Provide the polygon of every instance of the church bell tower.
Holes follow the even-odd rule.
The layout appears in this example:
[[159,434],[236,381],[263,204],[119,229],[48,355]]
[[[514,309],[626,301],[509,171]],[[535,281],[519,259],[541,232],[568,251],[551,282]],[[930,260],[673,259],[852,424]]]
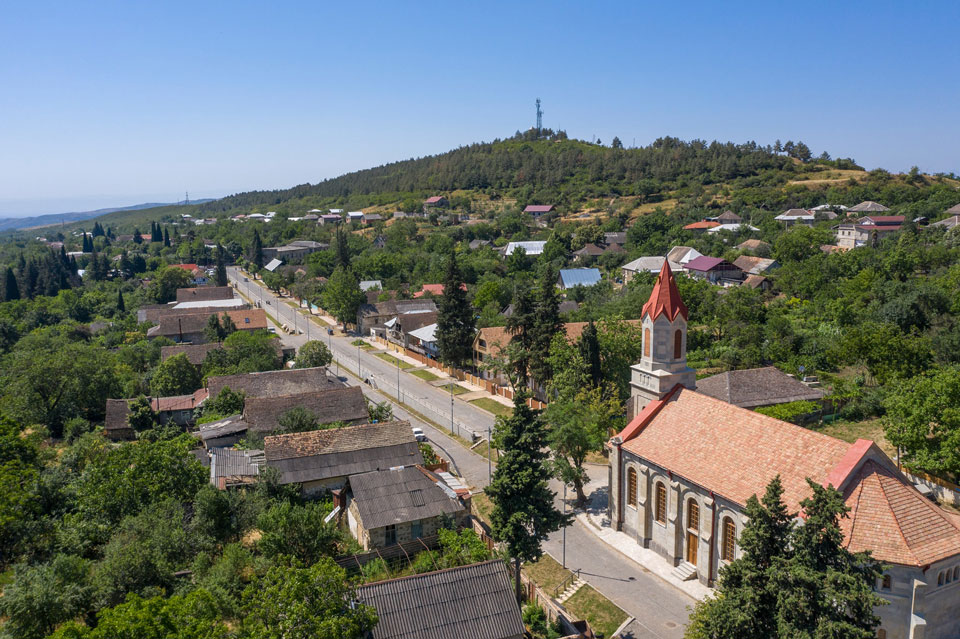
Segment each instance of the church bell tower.
[[639,363],[631,366],[631,402],[629,413],[630,418],[636,415],[651,401],[663,399],[678,383],[691,390],[696,388],[695,370],[686,365],[686,347],[688,311],[679,294],[669,263],[665,260],[649,299],[643,307],[641,316],[642,338],[642,356]]

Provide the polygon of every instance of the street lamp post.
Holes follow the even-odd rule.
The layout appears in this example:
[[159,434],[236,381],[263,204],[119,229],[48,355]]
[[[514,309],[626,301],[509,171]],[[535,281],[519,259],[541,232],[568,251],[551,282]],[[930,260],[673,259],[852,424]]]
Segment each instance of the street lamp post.
[[488,449],[487,453],[488,461],[488,486],[491,481],[491,459],[492,451],[491,428],[490,424],[488,421],[487,431],[487,435]]
[[454,418],[454,404],[453,385],[452,382],[449,386],[450,394],[450,404],[451,434],[455,433],[454,432],[455,425]]
[[397,402],[402,403],[400,387],[400,362],[399,357],[396,358],[397,362]]
[[[562,529],[562,566],[565,570],[566,541],[566,525]],[[566,515],[567,503],[567,485],[564,481],[563,490],[563,514]]]
[[362,380],[361,368],[360,355],[360,341],[361,341],[358,337],[357,344],[357,350],[358,372],[358,378],[361,378],[361,382]]

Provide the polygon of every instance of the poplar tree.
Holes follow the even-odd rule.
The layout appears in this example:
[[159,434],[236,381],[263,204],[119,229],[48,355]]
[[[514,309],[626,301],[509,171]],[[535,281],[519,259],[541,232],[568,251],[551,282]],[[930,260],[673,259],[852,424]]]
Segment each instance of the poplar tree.
[[547,481],[549,477],[547,440],[543,421],[527,405],[528,392],[521,388],[516,392],[512,416],[497,418],[494,441],[501,454],[490,485],[484,490],[493,503],[490,519],[494,539],[505,544],[510,557],[514,559],[516,592],[518,603],[521,595],[520,568],[521,562],[536,561],[543,555],[541,544],[549,534],[572,522],[572,516],[561,513],[554,504],[556,494],[550,489]]
[[125,304],[123,296],[122,291],[118,289],[117,308],[118,313],[125,313]]
[[450,253],[444,284],[444,292],[438,304],[436,339],[440,361],[452,367],[459,367],[471,360],[473,339],[475,332],[476,320],[472,307],[468,302],[463,280],[455,254]]
[[263,252],[262,241],[258,230],[254,228],[254,233],[249,255],[249,260],[259,269],[263,268]]
[[596,387],[600,385],[603,379],[599,341],[597,330],[594,323],[591,319],[582,333],[579,345],[580,353],[587,367],[590,378],[593,386]]
[[223,255],[223,246],[218,242],[216,250],[216,286],[228,286],[228,281],[226,267]]

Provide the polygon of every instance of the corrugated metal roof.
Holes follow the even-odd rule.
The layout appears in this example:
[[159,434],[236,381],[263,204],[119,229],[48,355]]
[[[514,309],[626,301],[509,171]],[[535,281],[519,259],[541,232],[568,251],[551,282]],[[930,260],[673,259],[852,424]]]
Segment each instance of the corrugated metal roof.
[[521,241],[517,242],[511,242],[507,244],[504,251],[504,255],[509,256],[518,248],[523,248],[527,256],[542,254],[546,243],[546,241]]
[[243,421],[241,415],[235,415],[226,418],[205,424],[199,426],[198,433],[201,439],[205,441],[227,435],[240,433],[246,431],[248,427],[247,423]]
[[414,337],[424,342],[433,342],[437,339],[435,335],[437,327],[436,322],[428,325],[408,332],[409,336]]
[[283,263],[281,260],[274,258],[264,267],[266,271],[272,272]]
[[211,483],[220,486],[220,479],[239,479],[259,476],[260,467],[264,464],[264,454],[262,450],[238,450],[230,448],[214,448],[209,450],[210,458],[210,473]]
[[423,637],[441,637],[445,639],[518,639],[524,636],[524,628],[507,568],[501,559],[365,585],[357,589],[357,596],[360,601],[377,609],[379,621],[372,633],[373,639],[419,639]]
[[593,286],[601,281],[601,275],[599,269],[595,268],[584,268],[580,269],[562,269],[559,273],[560,280],[564,288],[571,288],[575,286]]
[[449,487],[445,485],[439,477],[417,466],[407,466],[358,474],[350,477],[350,487],[359,517],[364,527],[369,530],[390,525],[426,519],[446,514],[453,515],[464,510],[464,506]]

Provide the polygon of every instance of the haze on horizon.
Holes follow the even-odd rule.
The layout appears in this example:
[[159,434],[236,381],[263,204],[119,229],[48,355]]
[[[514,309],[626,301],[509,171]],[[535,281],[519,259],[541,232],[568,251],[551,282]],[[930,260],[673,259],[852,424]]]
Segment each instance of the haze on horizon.
[[314,182],[350,171],[511,135],[534,124],[534,98],[543,99],[544,126],[566,130],[571,137],[645,145],[662,136],[768,144],[779,138],[805,141],[814,152],[854,158],[863,166],[904,172],[915,164],[924,172],[959,172],[960,86],[948,74],[960,61],[954,30],[960,19],[960,5],[940,0],[906,7],[890,2],[806,3],[800,8],[765,2],[736,3],[687,2],[682,6],[620,2],[528,4],[371,3],[353,6],[293,2],[270,8],[257,3],[73,3],[57,1],[6,6],[0,37],[0,216],[33,215],[178,200],[188,190],[192,199]]

